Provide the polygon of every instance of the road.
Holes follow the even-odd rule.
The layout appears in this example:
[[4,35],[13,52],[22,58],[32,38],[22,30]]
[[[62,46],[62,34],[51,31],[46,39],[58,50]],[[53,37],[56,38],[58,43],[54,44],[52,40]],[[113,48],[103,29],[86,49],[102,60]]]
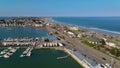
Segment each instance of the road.
[[64,42],[67,46],[66,47],[68,48],[75,49],[81,53],[85,55],[89,58],[92,59],[101,64],[104,64],[109,63],[110,65],[112,58],[114,60],[113,64],[115,61],[115,65],[114,63],[113,68],[119,68],[120,66],[120,61],[114,58],[110,57],[110,56],[95,49],[86,45],[81,43],[80,40],[76,39],[77,38],[72,38],[68,36],[60,31],[56,31],[56,29],[53,29],[49,27],[45,28],[49,30],[47,31],[53,32],[57,32],[59,33],[54,35],[60,36],[64,36],[65,38],[66,39],[61,41]]

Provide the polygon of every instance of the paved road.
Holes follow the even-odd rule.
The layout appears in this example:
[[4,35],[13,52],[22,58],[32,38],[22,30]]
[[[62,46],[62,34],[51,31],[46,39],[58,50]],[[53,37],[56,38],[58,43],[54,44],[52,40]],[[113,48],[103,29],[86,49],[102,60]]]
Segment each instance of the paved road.
[[[99,51],[93,48],[88,46],[81,43],[80,40],[73,38],[71,38],[59,31],[57,32],[60,34],[57,34],[65,37],[65,40],[62,41],[68,45],[67,47],[66,45],[66,47],[78,50],[80,52],[83,54],[84,54],[91,59],[92,59],[98,62],[99,63],[103,64],[110,63],[111,63],[112,56],[111,58],[110,56]],[[120,68],[120,61],[113,58],[114,62],[117,62],[112,66],[115,68]],[[49,31],[55,32],[57,30],[49,28]],[[107,60],[102,59],[104,58]]]

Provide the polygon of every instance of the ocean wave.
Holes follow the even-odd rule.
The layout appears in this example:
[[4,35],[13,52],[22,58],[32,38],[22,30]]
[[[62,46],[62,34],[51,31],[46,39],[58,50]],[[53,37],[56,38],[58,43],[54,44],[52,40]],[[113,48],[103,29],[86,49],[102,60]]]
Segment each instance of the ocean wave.
[[106,34],[107,32],[107,34],[118,35],[120,36],[120,32],[108,30],[99,28],[91,27],[85,26],[78,24],[80,25],[67,23],[65,22],[61,22],[56,20],[52,18],[51,20],[57,23],[60,23],[66,25],[73,26],[85,29],[90,30],[96,31],[97,32],[101,32]]
[[91,27],[89,28],[93,30],[97,31],[95,30],[105,32],[109,33],[116,34],[120,35],[120,32],[107,30],[98,28]]
[[73,26],[77,26],[66,22],[62,22],[54,19],[55,18],[50,18],[52,19],[48,19],[51,20],[53,22],[66,25]]

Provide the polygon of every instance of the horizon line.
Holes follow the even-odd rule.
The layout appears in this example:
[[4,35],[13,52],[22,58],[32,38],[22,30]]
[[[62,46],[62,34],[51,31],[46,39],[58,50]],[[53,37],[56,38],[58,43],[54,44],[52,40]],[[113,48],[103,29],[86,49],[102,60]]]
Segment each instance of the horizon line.
[[1,17],[120,17],[120,16],[0,16]]

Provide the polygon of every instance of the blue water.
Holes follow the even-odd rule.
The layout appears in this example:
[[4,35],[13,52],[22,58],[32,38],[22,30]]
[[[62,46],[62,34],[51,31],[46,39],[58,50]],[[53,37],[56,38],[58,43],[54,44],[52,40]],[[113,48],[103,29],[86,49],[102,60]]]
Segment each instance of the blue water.
[[88,29],[92,29],[92,30],[104,32],[113,34],[120,35],[120,17],[55,17],[51,19],[53,20],[63,24],[67,24],[71,25],[84,27]]
[[42,37],[46,37],[48,32],[49,31],[37,28],[23,27],[0,27],[0,39],[9,38],[31,38]]

